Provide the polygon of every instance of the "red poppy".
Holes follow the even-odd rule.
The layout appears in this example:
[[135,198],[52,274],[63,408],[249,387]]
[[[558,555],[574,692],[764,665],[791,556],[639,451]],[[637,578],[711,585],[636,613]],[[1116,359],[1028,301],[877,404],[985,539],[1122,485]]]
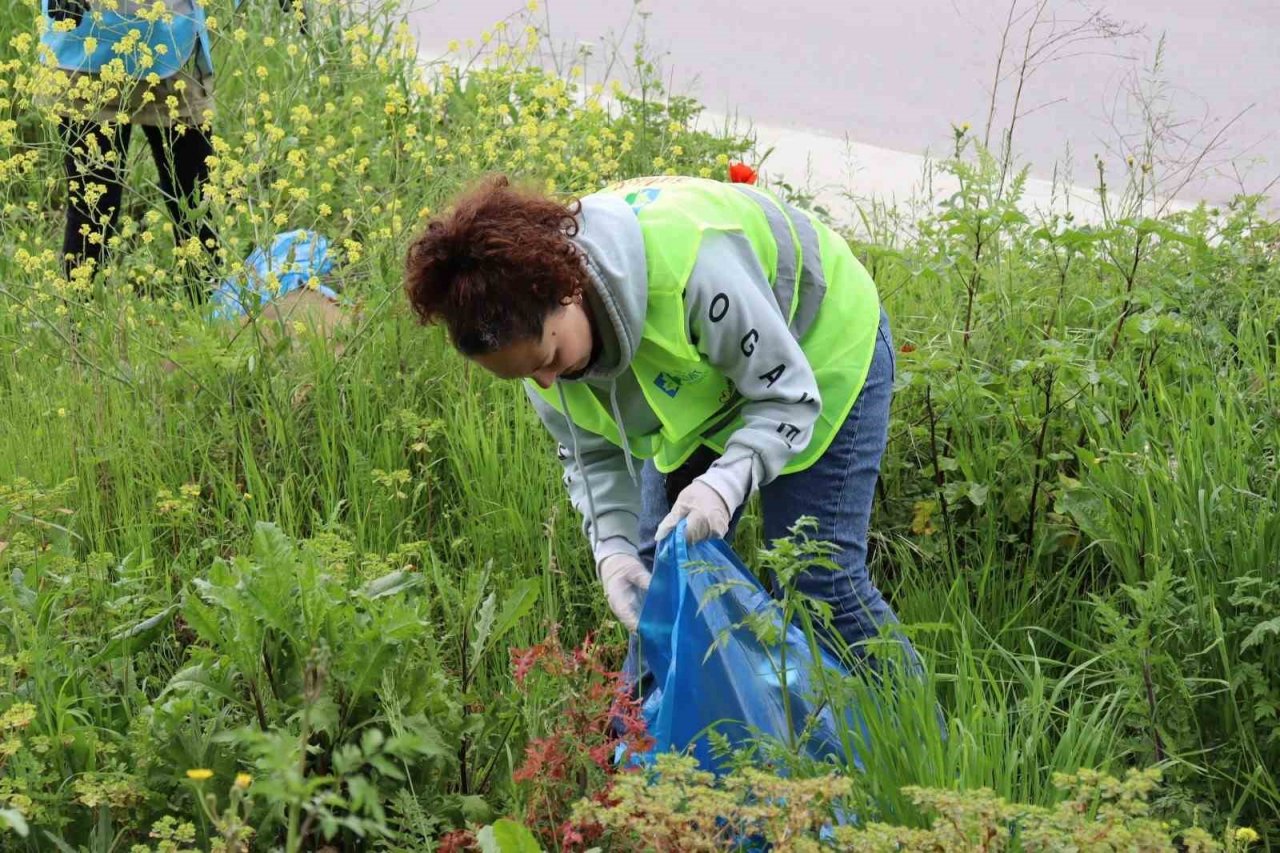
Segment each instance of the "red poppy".
[[730,182],[735,183],[755,184],[757,179],[757,171],[746,164],[738,162],[739,163],[732,163],[729,168],[729,176]]
[[916,346],[910,343],[906,343],[900,346],[900,353],[911,353],[916,350]]

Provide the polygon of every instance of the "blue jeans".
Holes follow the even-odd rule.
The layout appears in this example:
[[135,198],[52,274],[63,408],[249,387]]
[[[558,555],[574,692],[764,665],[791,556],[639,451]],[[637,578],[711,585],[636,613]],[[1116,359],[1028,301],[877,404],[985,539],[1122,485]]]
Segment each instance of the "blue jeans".
[[[816,569],[799,576],[796,586],[798,592],[831,606],[834,630],[857,653],[863,641],[877,637],[884,625],[897,624],[897,617],[869,576],[866,563],[869,524],[881,458],[886,448],[895,364],[895,351],[887,315],[882,311],[874,355],[865,384],[829,448],[816,463],[804,471],[780,476],[761,489],[765,542],[788,536],[791,527],[802,515],[815,517],[819,527],[809,536],[840,548],[832,558],[841,570]],[[639,528],[641,560],[652,569],[656,545],[652,538],[661,519],[670,511],[664,476],[648,461],[642,472],[642,509]],[[898,634],[906,655],[913,665],[919,663],[909,642]],[[731,539],[738,517],[736,513],[727,538]]]

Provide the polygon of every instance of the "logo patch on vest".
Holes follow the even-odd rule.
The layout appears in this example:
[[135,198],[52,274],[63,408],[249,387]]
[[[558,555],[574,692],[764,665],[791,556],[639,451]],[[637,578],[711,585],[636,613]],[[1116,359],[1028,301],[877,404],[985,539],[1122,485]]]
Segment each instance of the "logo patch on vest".
[[654,377],[653,385],[673,399],[679,392],[685,385],[698,382],[708,374],[706,370],[696,368],[683,373],[660,372]]
[[651,188],[647,188],[628,193],[624,196],[624,200],[630,205],[634,213],[638,213],[642,208],[656,200],[662,190]]
[[678,393],[682,384],[679,379],[660,372],[657,375],[654,381],[654,385],[661,391],[674,399]]

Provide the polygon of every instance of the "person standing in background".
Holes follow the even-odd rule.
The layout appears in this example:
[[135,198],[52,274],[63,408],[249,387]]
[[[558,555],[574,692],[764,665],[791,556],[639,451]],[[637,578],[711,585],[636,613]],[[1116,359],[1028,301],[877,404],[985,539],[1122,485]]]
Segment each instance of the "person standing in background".
[[[195,237],[209,257],[216,256],[217,239],[209,224],[193,215],[210,168],[206,159],[213,153],[211,138],[213,68],[205,15],[200,0],[163,0],[160,4],[126,0],[42,0],[44,58],[66,76],[50,106],[58,118],[68,196],[62,251],[66,276],[75,281],[77,268],[86,284],[101,265],[120,214],[128,151],[134,125],[141,126],[158,169],[160,188],[181,244]],[[188,295],[195,303],[206,300],[209,282],[188,276]]]

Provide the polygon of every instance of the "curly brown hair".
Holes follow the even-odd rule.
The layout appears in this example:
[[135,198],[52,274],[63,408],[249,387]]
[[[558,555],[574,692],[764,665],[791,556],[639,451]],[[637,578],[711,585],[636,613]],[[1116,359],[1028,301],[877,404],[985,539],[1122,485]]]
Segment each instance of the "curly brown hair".
[[414,310],[423,324],[443,322],[455,347],[466,356],[484,354],[524,340],[541,338],[545,318],[580,292],[587,281],[584,263],[569,238],[577,234],[578,202],[563,203],[534,190],[513,186],[505,175],[489,177],[457,198],[448,212],[432,220],[407,249],[405,289]]

